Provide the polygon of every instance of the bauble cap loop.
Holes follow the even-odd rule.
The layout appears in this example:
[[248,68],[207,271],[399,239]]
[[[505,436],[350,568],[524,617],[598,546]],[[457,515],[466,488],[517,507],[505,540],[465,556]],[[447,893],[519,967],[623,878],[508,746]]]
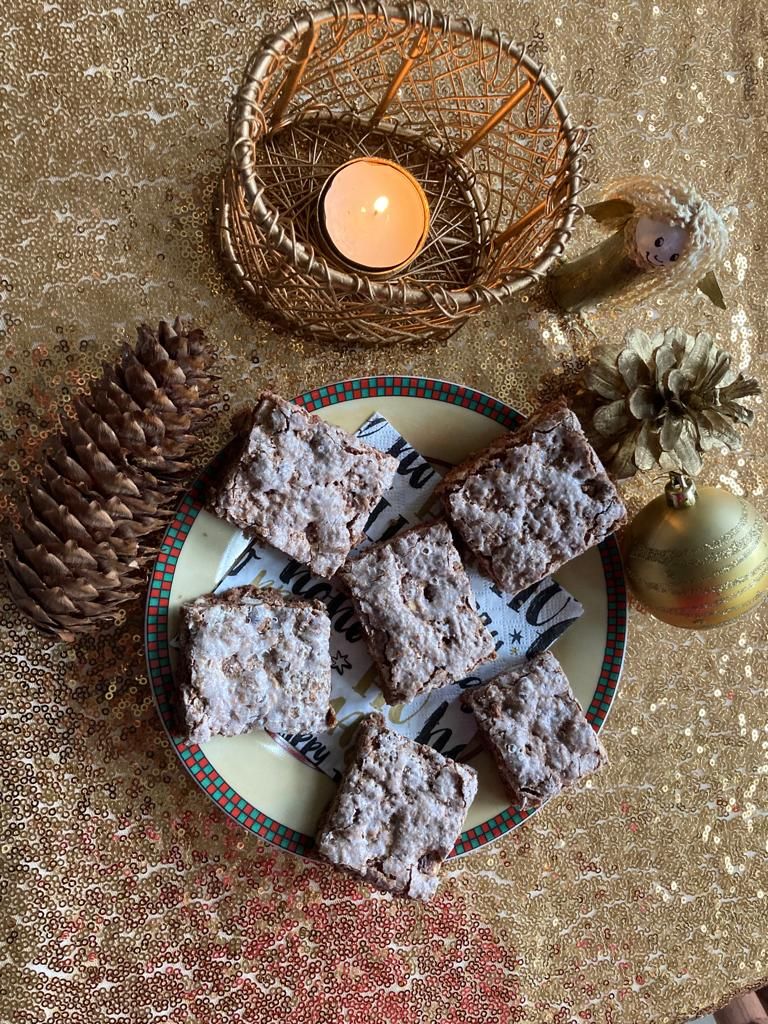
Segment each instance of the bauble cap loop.
[[668,506],[675,509],[689,508],[695,505],[697,497],[696,487],[691,477],[679,472],[670,472],[670,478],[665,487],[665,494]]

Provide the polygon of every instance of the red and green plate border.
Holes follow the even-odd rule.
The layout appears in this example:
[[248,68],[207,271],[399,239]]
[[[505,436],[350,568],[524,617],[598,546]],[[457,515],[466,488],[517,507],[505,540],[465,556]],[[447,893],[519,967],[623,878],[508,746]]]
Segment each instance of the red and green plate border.
[[[215,465],[214,461],[185,495],[164,537],[151,575],[145,618],[146,652],[149,680],[162,723],[179,757],[194,780],[228,815],[249,831],[285,850],[304,856],[314,856],[314,838],[281,824],[241,797],[213,767],[199,746],[174,735],[170,701],[173,693],[168,627],[169,601],[174,574],[185,542],[202,506],[207,477]],[[468,387],[430,378],[395,375],[360,378],[313,389],[298,396],[294,401],[310,411],[353,400],[372,397],[412,397],[440,401],[470,409],[512,430],[524,417],[499,400]],[[600,677],[586,717],[597,731],[601,727],[611,707],[622,669],[627,633],[627,600],[620,549],[613,535],[599,545],[607,597],[607,631]],[[535,811],[510,808],[460,835],[452,852],[453,857],[481,847],[518,826]]]

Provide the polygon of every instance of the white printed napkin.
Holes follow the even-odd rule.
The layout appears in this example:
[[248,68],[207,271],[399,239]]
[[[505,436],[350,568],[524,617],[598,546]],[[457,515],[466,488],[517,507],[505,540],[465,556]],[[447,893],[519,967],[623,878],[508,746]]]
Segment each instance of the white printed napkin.
[[[298,597],[320,599],[326,606],[331,622],[332,691],[330,699],[338,720],[334,729],[316,734],[300,733],[274,739],[334,779],[340,776],[345,753],[360,718],[375,709],[386,716],[392,729],[429,745],[451,757],[460,758],[477,732],[472,715],[463,709],[458,699],[462,690],[483,681],[549,647],[583,612],[582,606],[552,579],[544,580],[514,596],[505,594],[477,571],[467,567],[480,614],[496,642],[497,659],[477,669],[472,676],[423,695],[404,705],[387,706],[378,686],[376,670],[367,651],[362,631],[349,598],[326,580],[316,577],[304,566],[271,547],[241,536],[233,549],[233,566],[215,590],[219,592],[244,584],[272,587]],[[393,484],[371,514],[359,549],[390,537],[402,529],[429,517],[434,504],[433,493],[442,473],[410,445],[383,416],[374,413],[356,433],[374,447],[395,457],[399,463]]]

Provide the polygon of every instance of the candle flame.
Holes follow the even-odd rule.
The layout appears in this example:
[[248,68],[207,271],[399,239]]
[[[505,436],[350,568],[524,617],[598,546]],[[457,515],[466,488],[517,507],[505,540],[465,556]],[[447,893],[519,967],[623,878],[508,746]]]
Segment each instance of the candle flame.
[[385,212],[389,205],[389,200],[387,196],[383,195],[378,197],[374,201],[373,206],[375,213],[381,213]]

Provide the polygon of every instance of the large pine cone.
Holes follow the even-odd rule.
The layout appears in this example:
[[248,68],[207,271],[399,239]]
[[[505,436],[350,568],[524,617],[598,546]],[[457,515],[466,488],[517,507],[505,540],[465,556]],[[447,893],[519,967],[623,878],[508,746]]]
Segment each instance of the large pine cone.
[[102,378],[93,384],[88,394],[75,399],[75,417],[62,420],[62,433],[47,451],[39,479],[28,488],[27,503],[20,511],[19,526],[11,535],[11,550],[4,562],[11,594],[20,608],[44,633],[69,641],[112,620],[120,605],[138,596],[145,580],[139,539],[163,529],[192,466],[189,458],[199,440],[197,432],[212,414],[218,385],[210,369],[213,357],[201,329],[186,329],[178,319],[173,325],[162,320],[156,332],[142,323],[135,348],[125,345],[116,365],[105,365]]

